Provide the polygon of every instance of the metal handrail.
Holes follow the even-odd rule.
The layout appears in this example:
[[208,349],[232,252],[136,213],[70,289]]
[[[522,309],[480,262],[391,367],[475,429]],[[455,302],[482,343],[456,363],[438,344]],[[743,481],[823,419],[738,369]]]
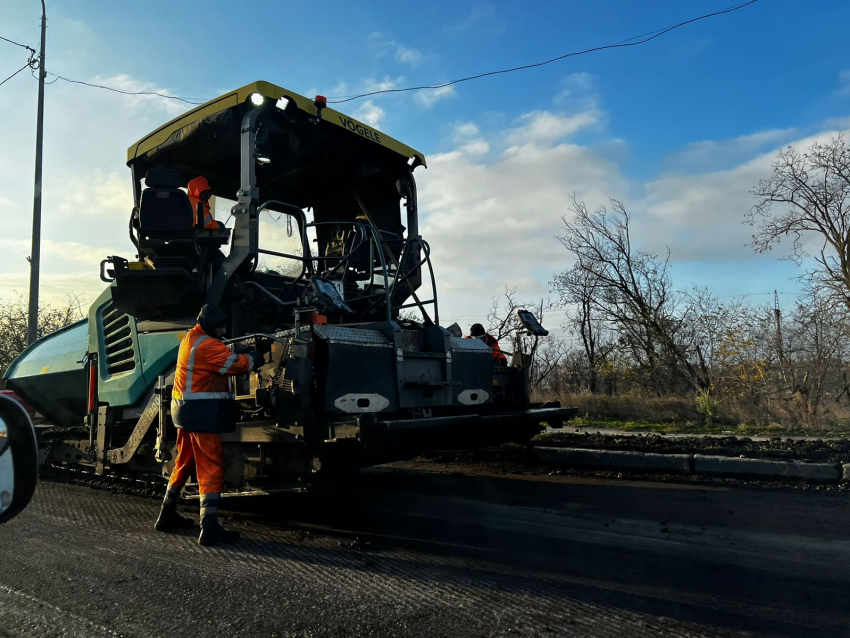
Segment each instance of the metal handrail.
[[[406,275],[394,281],[392,293],[394,294],[396,288],[399,284],[404,283],[427,263],[429,267],[429,273],[432,286],[434,310],[434,324],[439,326],[439,317],[437,297],[437,291],[435,277],[430,257],[430,245],[420,236],[410,238],[406,241],[399,260],[399,270],[404,263],[411,245],[418,244],[426,256],[418,264],[410,269]],[[406,307],[412,307],[417,304],[427,319],[427,314],[422,306],[430,302],[422,302],[413,294],[416,303]]]
[[[301,208],[278,200],[268,200],[258,207],[257,216],[274,205],[274,211],[295,217],[299,227],[299,235],[304,255],[300,256],[266,249],[257,248],[258,254],[265,254],[300,261],[302,265],[301,273],[293,283],[298,283],[308,274],[312,276],[316,275],[313,261],[319,259],[338,262],[324,276],[342,272],[343,287],[348,275],[347,265],[368,238],[369,246],[369,257],[370,287],[375,284],[375,256],[379,257],[383,283],[383,293],[369,295],[364,298],[384,297],[388,322],[392,317],[392,297],[399,284],[406,283],[410,286],[408,279],[427,262],[435,299],[424,302],[419,301],[412,287],[411,292],[423,314],[427,317],[424,306],[433,303],[434,307],[435,324],[439,321],[435,279],[430,259],[430,246],[419,236],[405,240],[399,259],[396,264],[396,273],[391,285],[384,243],[388,239],[402,239],[402,235],[377,228],[371,223],[339,221],[307,222],[306,216]],[[356,240],[346,255],[314,257],[311,253],[307,233],[309,228],[330,225],[344,225],[360,231],[355,235]],[[419,245],[425,254],[424,258],[404,276],[399,279],[398,275],[413,245]],[[293,302],[284,302],[257,283],[256,287],[280,305],[292,305]],[[364,312],[368,312],[380,302],[377,298]]]

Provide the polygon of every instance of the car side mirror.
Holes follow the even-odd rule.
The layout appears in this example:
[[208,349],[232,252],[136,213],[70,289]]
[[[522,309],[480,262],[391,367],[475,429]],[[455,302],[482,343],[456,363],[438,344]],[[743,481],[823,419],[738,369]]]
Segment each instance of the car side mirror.
[[4,523],[22,511],[30,501],[35,491],[38,472],[38,449],[34,427],[25,409],[13,399],[0,395],[0,523]]

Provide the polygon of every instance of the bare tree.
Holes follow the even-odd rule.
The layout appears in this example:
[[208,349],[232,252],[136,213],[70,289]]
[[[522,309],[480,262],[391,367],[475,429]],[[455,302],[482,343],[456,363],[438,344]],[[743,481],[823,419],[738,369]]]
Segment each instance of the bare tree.
[[563,305],[567,307],[567,326],[578,334],[584,351],[587,369],[587,390],[594,394],[598,389],[598,378],[602,362],[606,361],[615,344],[605,337],[609,331],[601,314],[594,304],[595,298],[599,292],[595,276],[575,265],[572,269],[558,275],[552,283],[552,288],[559,293]]
[[544,319],[544,314],[552,305],[545,300],[532,304],[524,304],[517,301],[517,289],[506,287],[502,298],[493,298],[493,304],[488,315],[489,333],[499,340],[501,349],[507,352],[520,346],[530,361],[529,377],[533,388],[540,390],[542,385],[556,369],[562,358],[565,350],[564,343],[551,335],[547,337],[527,337],[517,315],[517,310],[524,309],[531,311],[542,324]]
[[[27,347],[28,305],[26,299],[22,296],[15,301],[0,302],[0,373],[5,373],[12,361]],[[58,305],[44,304],[40,305],[39,309],[37,337],[40,338],[85,317],[85,313],[78,298],[69,295],[64,303]]]
[[[798,263],[810,255],[818,265],[805,276],[811,284],[850,307],[850,185],[850,147],[841,135],[825,143],[815,142],[806,153],[801,154],[791,147],[779,152],[770,177],[763,180],[750,192],[760,199],[747,216],[746,221],[751,225],[758,227],[752,238],[752,246],[759,254],[770,250],[784,239],[791,239],[790,253],[786,257]],[[775,212],[775,204],[788,207]]]
[[850,353],[850,340],[848,336],[847,313],[837,313],[816,294],[812,294],[805,298],[798,300],[785,331],[788,338],[788,356],[796,369],[791,390],[804,412],[803,419],[817,421],[822,401],[828,389],[838,390],[835,383]]
[[621,342],[639,364],[654,376],[662,373],[679,378],[695,390],[706,388],[708,384],[699,367],[690,362],[687,349],[678,339],[681,322],[676,313],[679,300],[672,287],[668,255],[662,257],[653,253],[632,249],[629,213],[621,202],[612,199],[612,212],[603,207],[591,213],[584,203],[574,199],[571,207],[573,219],[563,218],[563,232],[558,238],[575,259],[574,274],[564,273],[554,281],[554,287],[560,292],[571,278],[580,272],[594,292],[590,299],[593,307],[607,320],[615,324],[621,335]]

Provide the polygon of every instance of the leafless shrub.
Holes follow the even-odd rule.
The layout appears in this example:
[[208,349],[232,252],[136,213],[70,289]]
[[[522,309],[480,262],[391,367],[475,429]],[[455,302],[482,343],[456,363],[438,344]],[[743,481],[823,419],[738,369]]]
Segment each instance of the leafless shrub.
[[[22,294],[16,301],[0,301],[0,371],[5,372],[10,364],[26,348],[28,320],[28,305],[27,300]],[[86,314],[79,299],[75,296],[69,294],[65,301],[59,304],[41,304],[39,308],[37,335],[40,338],[83,318]]]

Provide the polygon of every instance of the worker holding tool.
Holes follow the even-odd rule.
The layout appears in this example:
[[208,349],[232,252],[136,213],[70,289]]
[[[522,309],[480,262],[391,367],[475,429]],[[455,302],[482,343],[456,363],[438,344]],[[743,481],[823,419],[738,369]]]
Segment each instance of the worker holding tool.
[[494,365],[507,366],[507,360],[504,354],[500,349],[498,340],[494,337],[485,331],[484,327],[477,322],[470,327],[470,335],[466,338],[473,338],[481,340],[492,349],[494,360]]
[[189,198],[195,218],[195,224],[198,225],[202,213],[203,217],[203,228],[206,230],[215,230],[219,227],[212,213],[209,201],[213,194],[213,191],[208,182],[207,178],[203,176],[198,176],[188,182],[188,192]]
[[177,428],[177,457],[155,529],[164,533],[193,526],[192,521],[179,515],[176,508],[181,490],[192,473],[196,472],[201,500],[200,511],[201,530],[198,542],[204,546],[235,542],[240,537],[238,532],[225,530],[218,522],[218,507],[224,484],[225,467],[222,451],[221,434],[235,431],[236,407],[234,396],[230,391],[228,377],[248,373],[264,365],[264,355],[272,348],[269,341],[258,342],[255,350],[243,355],[232,351],[219,340],[226,332],[227,316],[218,306],[207,304],[201,310],[195,326],[186,334],[179,348],[171,405],[172,418]]

